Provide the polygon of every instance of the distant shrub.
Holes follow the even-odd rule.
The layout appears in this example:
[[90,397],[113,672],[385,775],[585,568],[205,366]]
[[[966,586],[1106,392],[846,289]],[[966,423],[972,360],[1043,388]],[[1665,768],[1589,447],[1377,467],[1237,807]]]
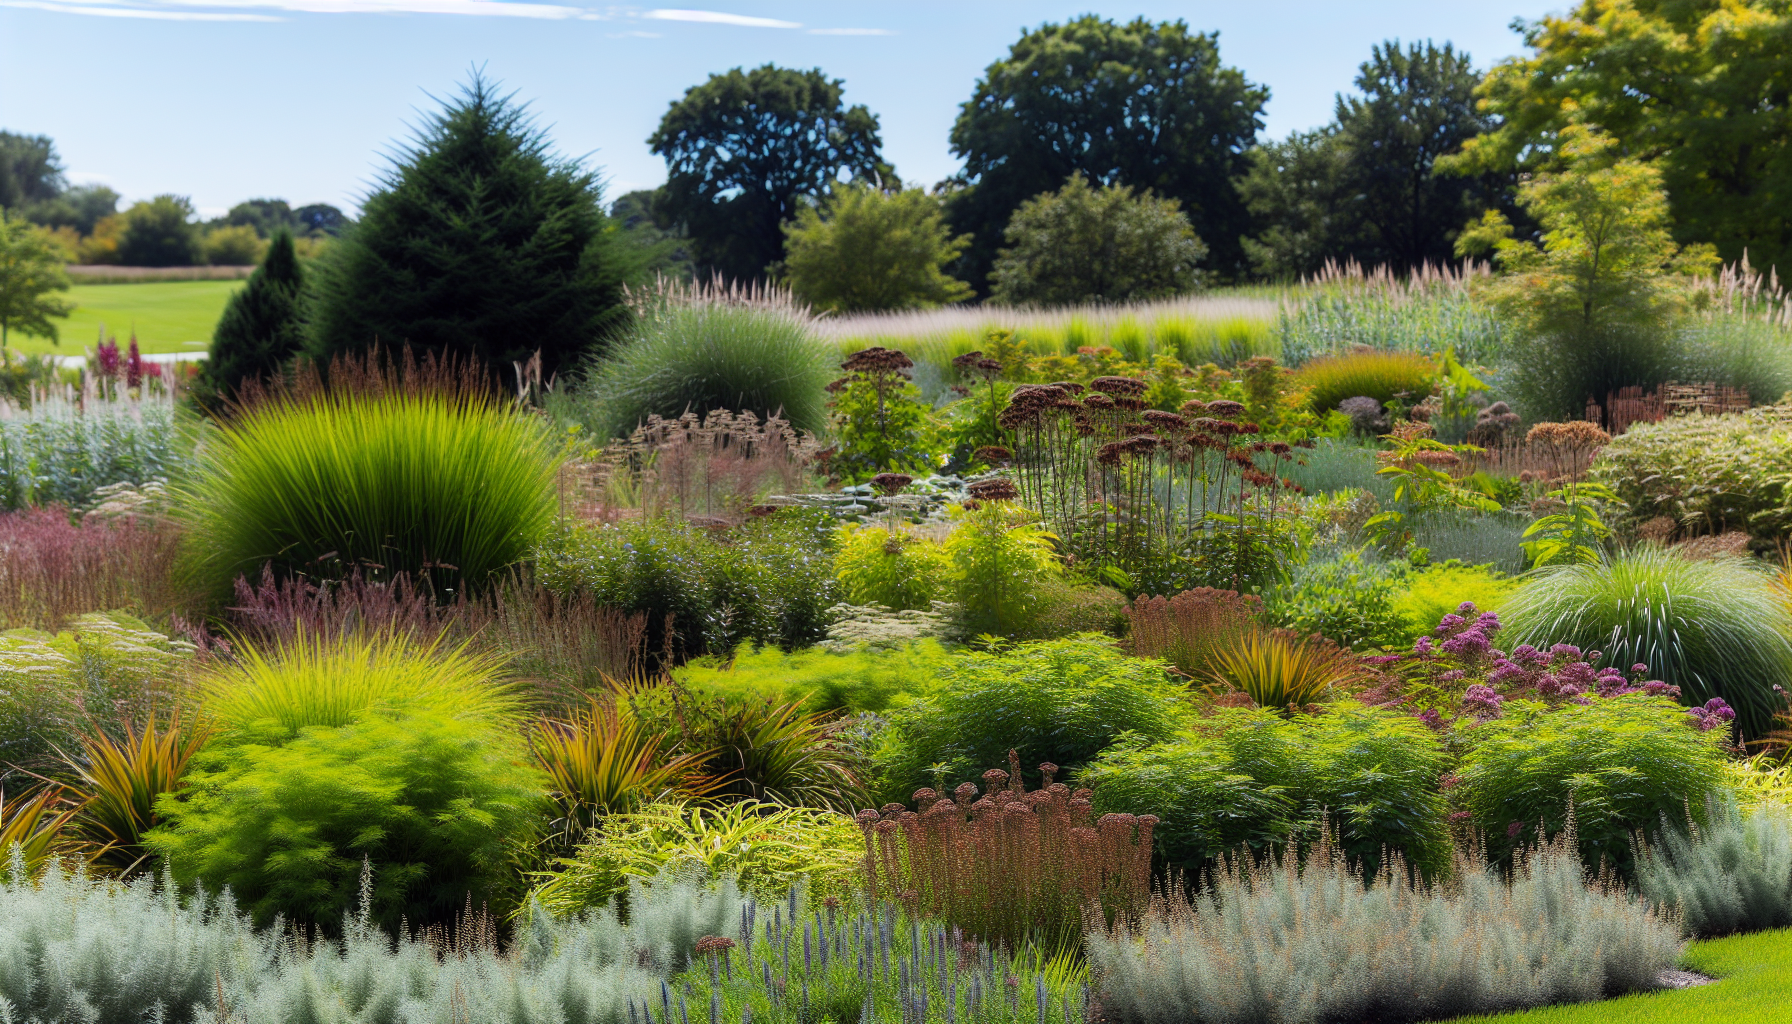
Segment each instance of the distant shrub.
[[1419,1021],[1588,1000],[1658,986],[1657,973],[1676,964],[1681,949],[1674,926],[1636,897],[1588,884],[1572,851],[1551,845],[1520,861],[1510,882],[1475,860],[1459,858],[1449,881],[1417,882],[1398,868],[1365,886],[1341,851],[1325,845],[1302,858],[1291,849],[1265,865],[1235,860],[1192,900],[1166,899],[1134,930],[1121,927],[1086,939],[1105,1018],[1118,1022],[1257,1021],[1278,1023],[1317,1020]]
[[1368,550],[1342,550],[1329,557],[1314,556],[1291,569],[1288,580],[1269,593],[1263,616],[1270,622],[1301,634],[1318,634],[1348,648],[1402,646],[1408,635],[1396,604],[1405,588],[1409,565],[1378,559]]
[[497,685],[495,662],[392,638],[302,640],[268,653],[240,646],[238,666],[223,668],[207,685],[206,705],[219,727],[194,763],[185,788],[157,805],[166,822],[148,835],[145,843],[168,860],[183,883],[198,879],[215,891],[227,886],[260,923],[284,919],[332,929],[355,903],[364,859],[371,867],[371,914],[384,927],[450,921],[470,900],[478,906],[501,894],[507,843],[531,826],[546,786],[528,763],[517,726],[517,701]]
[[1792,409],[1775,405],[1724,416],[1676,416],[1657,423],[1638,423],[1602,447],[1590,468],[1590,478],[1613,489],[1628,506],[1626,520],[1632,526],[1661,516],[1673,521],[1676,530],[1696,534],[1743,530],[1766,542],[1792,534],[1792,504],[1782,482],[1792,477]]
[[652,887],[659,876],[696,877],[712,882],[733,876],[744,890],[771,901],[784,897],[794,885],[804,885],[812,898],[846,895],[861,878],[865,843],[851,817],[831,811],[740,802],[713,808],[660,803],[604,818],[577,851],[531,891],[530,898],[559,917],[608,906],[615,897],[628,893],[631,883]]
[[986,766],[1004,763],[1011,748],[1030,766],[1049,761],[1070,772],[1094,758],[1123,732],[1167,740],[1186,719],[1185,688],[1169,679],[1162,663],[1126,656],[1107,637],[1085,636],[1023,644],[1002,651],[958,654],[935,690],[899,705],[891,713],[891,726],[876,756],[880,795],[897,801],[932,781],[941,792],[975,778]]
[[273,395],[217,426],[201,452],[195,474],[177,489],[177,513],[194,535],[191,550],[194,577],[218,600],[228,596],[238,576],[254,577],[271,561],[277,574],[340,578],[357,571],[382,580],[405,574],[451,590],[484,587],[494,574],[522,560],[546,531],[555,512],[558,452],[543,423],[482,392],[443,393],[392,386],[377,392],[344,386],[322,393]]
[[1457,728],[1456,737],[1467,746],[1459,764],[1453,798],[1471,813],[1496,853],[1539,841],[1538,829],[1553,838],[1567,828],[1571,802],[1580,851],[1590,869],[1602,864],[1628,874],[1631,864],[1630,834],[1658,829],[1663,819],[1682,820],[1688,807],[1702,808],[1703,797],[1722,785],[1722,730],[1701,731],[1672,700],[1636,693],[1549,708],[1537,701],[1505,700],[1501,717]]
[[646,617],[649,655],[670,649],[675,658],[732,651],[745,642],[793,646],[823,639],[838,592],[831,558],[837,530],[828,514],[789,508],[716,534],[680,521],[666,519],[632,520],[600,525],[578,525],[549,539],[536,555],[536,576],[543,584],[567,598],[578,598]]
[[1519,587],[1519,581],[1484,566],[1466,564],[1459,561],[1437,562],[1405,575],[1403,592],[1396,595],[1393,608],[1409,639],[1430,632],[1445,615],[1455,613],[1463,602],[1471,602],[1483,611],[1499,612],[1504,602]]
[[1384,850],[1399,854],[1407,864],[1431,874],[1448,869],[1451,845],[1438,779],[1447,764],[1442,747],[1425,726],[1410,714],[1346,702],[1330,706],[1325,713],[1285,719],[1266,708],[1224,709],[1171,743],[1119,745],[1098,757],[1078,780],[1094,788],[1096,810],[1144,813],[1148,807],[1162,819],[1156,832],[1159,853],[1169,865],[1193,871],[1242,846],[1260,852],[1276,844],[1317,840],[1328,817],[1339,850],[1367,874],[1379,869]]
[[699,694],[720,696],[736,700],[800,701],[808,711],[883,712],[897,697],[926,692],[951,664],[951,655],[935,640],[922,640],[886,649],[838,651],[809,648],[786,652],[774,646],[737,650],[732,660],[702,659],[674,669],[674,679]]
[[1001,250],[990,275],[992,301],[1009,304],[1060,305],[1093,301],[1117,302],[1170,296],[1195,290],[1199,283],[1197,266],[1207,255],[1207,245],[1196,236],[1178,202],[1116,184],[1094,189],[1080,172],[1057,191],[1044,193],[1025,201],[1012,214],[1004,233],[1005,248]]
[[832,377],[828,349],[811,334],[801,317],[791,312],[715,302],[670,303],[644,316],[631,332],[615,343],[607,356],[593,365],[583,390],[590,405],[589,424],[599,437],[624,436],[653,415],[674,419],[688,411],[701,416],[718,409],[780,416],[798,430],[820,431],[826,424],[824,388]]
[[1784,804],[1767,804],[1745,812],[1732,797],[1714,796],[1702,824],[1664,822],[1656,843],[1641,847],[1636,858],[1636,881],[1640,894],[1679,919],[1686,936],[1706,937],[1792,926],[1792,816]]
[[201,243],[205,262],[212,265],[245,266],[253,265],[259,262],[265,245],[252,226],[246,225],[236,225],[217,228],[205,235]]
[[1604,653],[1600,664],[1624,668],[1644,662],[1656,678],[1680,688],[1683,701],[1695,706],[1720,697],[1735,709],[1737,727],[1744,738],[1757,738],[1770,728],[1773,715],[1784,707],[1779,688],[1792,676],[1792,627],[1782,595],[1765,569],[1738,559],[1689,560],[1664,549],[1644,546],[1621,553],[1604,564],[1549,567],[1528,578],[1509,599],[1503,615],[1509,645],[1530,644],[1541,649],[1561,642]]
[[1319,412],[1335,409],[1346,399],[1362,395],[1385,403],[1404,393],[1406,403],[1415,404],[1431,392],[1438,370],[1429,359],[1416,353],[1396,351],[1359,351],[1314,359],[1301,365],[1297,372],[1297,380],[1310,388],[1309,399],[1312,408]]
[[819,205],[799,205],[795,219],[783,225],[786,255],[782,268],[796,294],[819,310],[838,312],[883,311],[928,308],[972,298],[973,289],[944,273],[943,268],[958,259],[970,236],[953,237],[945,221],[940,197],[916,187],[887,191],[856,182],[837,186]]
[[933,601],[946,597],[951,565],[943,547],[927,538],[874,523],[855,529],[844,529],[835,565],[845,601],[861,605],[878,604],[896,611],[930,609]]

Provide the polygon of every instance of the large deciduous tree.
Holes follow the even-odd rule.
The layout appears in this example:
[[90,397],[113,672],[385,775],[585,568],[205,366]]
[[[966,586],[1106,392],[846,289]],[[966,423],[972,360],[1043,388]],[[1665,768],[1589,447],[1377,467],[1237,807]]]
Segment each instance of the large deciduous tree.
[[194,210],[188,197],[164,194],[134,204],[123,216],[124,227],[118,242],[118,258],[124,265],[158,267],[195,265],[201,261],[199,229],[193,220]]
[[1269,92],[1220,62],[1217,34],[1192,33],[1183,21],[1155,23],[1140,19],[1124,24],[1091,15],[1025,32],[1006,58],[990,65],[963,107],[951,133],[952,151],[966,162],[950,204],[953,228],[975,236],[958,275],[984,289],[1010,216],[1026,199],[1058,189],[1079,172],[1096,185],[1124,185],[1178,201],[1194,229],[1213,249],[1209,266],[1225,277],[1239,276],[1247,269],[1240,238],[1248,232],[1248,214],[1233,182],[1247,167],[1247,151],[1254,143]]
[[783,227],[807,201],[820,200],[844,177],[876,186],[894,173],[882,158],[878,119],[863,106],[843,107],[841,80],[829,80],[820,69],[801,71],[768,65],[746,72],[738,67],[690,89],[670,107],[648,144],[667,161],[668,179],[655,201],[655,214],[662,226],[681,228],[690,239],[697,272],[739,282],[762,278],[783,255]]
[[66,318],[73,308],[52,294],[70,288],[61,252],[45,231],[16,216],[0,211],[0,348],[4,347],[13,331],[59,341],[59,332],[51,317]]
[[1713,243],[1724,260],[1740,259],[1745,250],[1755,266],[1792,270],[1792,6],[1778,0],[1583,0],[1568,16],[1546,17],[1522,28],[1531,53],[1496,64],[1479,90],[1486,110],[1502,119],[1500,126],[1469,143],[1459,166],[1469,170],[1559,171],[1565,161],[1555,141],[1564,127],[1578,123],[1598,126],[1630,157],[1658,167],[1666,191],[1677,241]]
[[17,209],[34,203],[52,201],[62,190],[65,176],[53,142],[48,136],[29,136],[0,131],[0,208]]
[[1466,141],[1494,127],[1493,120],[1476,109],[1474,91],[1479,81],[1468,55],[1428,41],[1404,47],[1395,41],[1376,45],[1355,78],[1356,96],[1338,96],[1331,125],[1258,148],[1239,187],[1258,224],[1258,234],[1244,244],[1259,275],[1287,277],[1314,272],[1328,258],[1405,269],[1452,260],[1454,240],[1465,224],[1489,206],[1505,206],[1510,174],[1447,175],[1438,173],[1437,160],[1459,151]]
[[429,119],[364,203],[362,219],[327,249],[314,269],[315,300],[310,304],[306,355],[320,362],[376,345],[472,359],[502,376],[540,351],[544,377],[568,368],[607,338],[626,316],[621,289],[630,267],[601,208],[597,176],[576,162],[556,157],[524,106],[497,92],[494,84],[476,75],[456,98]]

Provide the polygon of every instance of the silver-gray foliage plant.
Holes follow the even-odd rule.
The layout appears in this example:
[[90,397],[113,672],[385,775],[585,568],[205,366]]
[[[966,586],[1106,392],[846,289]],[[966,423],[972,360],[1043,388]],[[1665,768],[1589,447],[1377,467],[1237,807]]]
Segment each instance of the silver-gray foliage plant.
[[1712,799],[1705,824],[1680,831],[1665,823],[1657,844],[1639,847],[1636,863],[1637,887],[1648,900],[1679,917],[1686,936],[1709,936],[1792,926],[1792,809],[1770,802],[1745,813],[1731,795]]

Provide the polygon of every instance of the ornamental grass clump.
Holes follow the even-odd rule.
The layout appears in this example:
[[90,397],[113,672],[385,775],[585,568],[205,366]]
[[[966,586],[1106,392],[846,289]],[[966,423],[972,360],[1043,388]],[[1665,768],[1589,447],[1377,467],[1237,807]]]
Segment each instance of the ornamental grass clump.
[[1518,858],[1509,882],[1476,855],[1459,853],[1448,881],[1418,882],[1396,858],[1367,884],[1333,845],[1323,842],[1302,858],[1291,849],[1263,862],[1246,857],[1228,863],[1192,894],[1176,886],[1159,898],[1143,922],[1090,933],[1085,942],[1103,1019],[1118,1024],[1272,1024],[1324,1021],[1421,1021],[1579,1001],[1658,987],[1658,973],[1676,964],[1680,950],[1676,924],[1618,885],[1586,880],[1569,836]]
[[1677,688],[1688,705],[1703,705],[1719,697],[1735,710],[1737,728],[1744,739],[1758,738],[1772,728],[1773,715],[1783,707],[1779,689],[1792,675],[1792,621],[1769,571],[1740,559],[1689,560],[1662,548],[1643,546],[1619,554],[1603,564],[1551,567],[1537,571],[1514,593],[1502,610],[1507,642],[1546,650],[1558,643],[1603,653],[1592,660],[1596,666],[1646,665],[1660,680]]
[[1045,788],[1026,791],[1017,754],[1009,752],[1010,770],[990,769],[983,774],[987,792],[979,799],[976,785],[964,782],[948,798],[926,788],[915,791],[916,812],[893,803],[879,811],[865,810],[856,816],[865,836],[865,873],[870,893],[901,901],[912,914],[947,921],[975,937],[1012,948],[1030,940],[1052,949],[1076,945],[1088,915],[1103,921],[1131,917],[1144,909],[1150,894],[1153,815],[1091,814],[1090,791],[1051,781],[1058,766],[1041,764]]
[[1223,652],[1235,648],[1251,631],[1262,602],[1258,597],[1227,590],[1203,587],[1181,592],[1169,597],[1139,595],[1125,611],[1129,627],[1129,649],[1136,656],[1162,658],[1190,678],[1202,678]]
[[440,593],[482,588],[498,573],[523,559],[549,529],[555,514],[560,452],[543,418],[523,414],[488,391],[466,384],[399,383],[342,380],[328,389],[309,388],[262,395],[219,423],[199,455],[193,477],[176,490],[176,515],[190,533],[191,574],[197,587],[219,599],[228,598],[237,577],[257,578],[268,563],[279,577],[344,578],[358,571],[372,580],[425,579]]

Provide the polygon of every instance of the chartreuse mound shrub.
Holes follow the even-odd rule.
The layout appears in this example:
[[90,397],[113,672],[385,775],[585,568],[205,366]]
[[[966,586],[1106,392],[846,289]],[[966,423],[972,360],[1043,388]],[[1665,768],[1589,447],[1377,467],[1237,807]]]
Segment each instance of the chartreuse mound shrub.
[[1394,598],[1393,610],[1399,617],[1408,638],[1429,634],[1445,615],[1455,613],[1463,602],[1473,603],[1480,611],[1502,612],[1505,602],[1518,588],[1519,582],[1488,566],[1473,565],[1454,560],[1433,564],[1423,569],[1406,574],[1403,591]]
[[1340,701],[1321,714],[1285,718],[1266,708],[1225,709],[1168,743],[1119,745],[1100,755],[1075,781],[1093,787],[1096,812],[1154,813],[1161,819],[1153,833],[1159,857],[1172,867],[1196,871],[1243,847],[1260,853],[1289,840],[1316,839],[1328,817],[1339,852],[1373,872],[1384,850],[1400,854],[1405,862],[1429,874],[1448,868],[1451,847],[1438,780],[1446,764],[1443,750],[1428,729],[1413,716],[1386,709]]
[[806,711],[882,712],[901,695],[918,694],[930,689],[951,663],[951,656],[937,640],[924,639],[888,648],[831,650],[812,647],[788,652],[769,646],[755,650],[742,647],[726,665],[702,658],[674,670],[674,678],[698,693],[736,700],[753,699],[775,703],[801,702]]
[[1770,730],[1774,714],[1785,706],[1776,686],[1784,686],[1792,675],[1792,624],[1771,574],[1756,564],[1738,559],[1689,560],[1664,549],[1645,546],[1627,551],[1602,564],[1550,567],[1528,578],[1507,602],[1501,617],[1507,629],[1501,634],[1502,646],[1569,644],[1604,654],[1599,664],[1627,670],[1634,664],[1646,664],[1653,676],[1680,688],[1683,702],[1701,706],[1712,698],[1723,698],[1735,711],[1738,731],[1751,740]]
[[319,394],[271,396],[218,425],[201,448],[192,477],[178,490],[178,513],[192,533],[192,571],[209,593],[225,597],[238,576],[258,574],[267,563],[280,575],[341,576],[357,570],[374,579],[423,574],[438,587],[480,586],[495,573],[521,560],[546,533],[555,514],[559,449],[540,417],[525,415],[487,393],[453,393],[390,387],[377,394],[343,387]]
[[1678,705],[1666,698],[1634,693],[1548,708],[1536,701],[1506,700],[1501,717],[1458,728],[1457,739],[1467,747],[1457,767],[1454,795],[1486,835],[1491,850],[1501,854],[1523,843],[1536,843],[1539,826],[1552,838],[1566,829],[1570,812],[1582,855],[1591,869],[1603,864],[1628,875],[1632,862],[1631,834],[1658,830],[1664,821],[1684,821],[1689,809],[1702,817],[1705,795],[1722,788],[1724,778],[1723,730],[1701,731]]
[[874,524],[842,530],[840,548],[835,564],[845,601],[857,605],[880,605],[895,611],[930,609],[933,601],[948,598],[953,575],[952,564],[942,545],[907,532]]
[[999,651],[971,652],[955,656],[938,685],[925,694],[897,703],[876,753],[874,766],[883,800],[906,801],[916,788],[937,783],[943,793],[963,782],[978,782],[984,769],[1007,762],[1008,750],[1016,750],[1030,778],[1037,779],[1036,766],[1046,761],[1072,771],[1092,760],[1124,732],[1154,740],[1170,739],[1190,715],[1186,686],[1171,679],[1163,662],[1125,656],[1110,638],[1087,633],[1058,640],[1026,643]]
[[237,664],[222,669],[204,684],[204,701],[216,724],[210,743],[194,760],[184,789],[157,804],[165,823],[147,835],[147,846],[167,858],[179,880],[229,890],[262,925],[276,918],[333,928],[356,902],[363,862],[371,869],[370,913],[383,928],[448,921],[472,899],[474,906],[503,901],[507,844],[530,828],[546,789],[545,779],[530,765],[519,727],[520,703],[498,684],[495,661],[390,636],[326,641],[304,636],[268,653],[244,644]]
[[1417,353],[1401,351],[1357,351],[1310,360],[1302,365],[1296,375],[1297,382],[1309,388],[1310,407],[1319,412],[1335,409],[1347,398],[1366,396],[1384,404],[1402,394],[1407,405],[1417,404],[1430,392],[1439,372],[1431,360]]

